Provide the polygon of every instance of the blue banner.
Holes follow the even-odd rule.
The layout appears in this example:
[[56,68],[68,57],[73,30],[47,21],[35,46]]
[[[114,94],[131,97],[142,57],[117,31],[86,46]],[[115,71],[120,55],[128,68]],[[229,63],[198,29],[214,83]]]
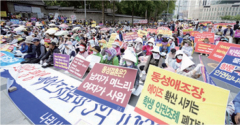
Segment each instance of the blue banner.
[[19,20],[17,19],[11,19],[10,21],[14,24],[19,24]]
[[25,60],[21,58],[17,58],[13,56],[15,55],[11,53],[6,51],[0,51],[0,66],[6,66],[14,64],[19,63],[23,61]]
[[228,51],[223,59],[215,69],[211,72],[210,76],[214,77],[231,85],[236,87],[240,88],[240,55],[240,48],[236,47],[230,47]]

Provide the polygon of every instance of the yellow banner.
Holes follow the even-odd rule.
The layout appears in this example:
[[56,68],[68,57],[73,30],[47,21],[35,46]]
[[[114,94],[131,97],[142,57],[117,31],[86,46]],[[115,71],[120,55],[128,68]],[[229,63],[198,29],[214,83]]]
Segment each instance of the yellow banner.
[[193,31],[193,29],[183,29],[183,32],[188,32]]
[[96,24],[92,24],[91,27],[96,27]]
[[7,17],[7,15],[6,11],[1,11],[1,17]]
[[160,124],[214,124],[225,124],[225,117],[226,109],[229,93],[229,91],[191,78],[184,76],[150,65],[144,86],[141,95],[135,108],[135,112],[137,112],[142,115]]
[[139,30],[138,31],[138,36],[142,38],[144,34],[146,37],[148,33],[147,31]]
[[163,36],[168,37],[172,36],[172,31],[166,30],[158,30],[158,34],[162,34]]
[[115,41],[117,34],[118,33],[112,33],[107,46],[108,48],[112,47],[112,43]]

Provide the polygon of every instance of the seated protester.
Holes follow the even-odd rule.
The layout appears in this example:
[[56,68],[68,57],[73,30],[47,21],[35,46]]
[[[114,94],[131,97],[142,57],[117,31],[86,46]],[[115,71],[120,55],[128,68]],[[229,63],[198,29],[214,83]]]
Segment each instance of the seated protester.
[[176,40],[172,37],[171,36],[168,40],[168,42],[170,45],[170,50],[174,48],[175,50],[175,44],[174,40]]
[[60,53],[60,51],[56,45],[56,43],[55,42],[51,42],[50,44],[49,42],[49,49],[45,55],[41,58],[40,64],[44,65],[42,67],[44,68],[52,66],[54,64],[53,59],[53,53]]
[[9,43],[10,45],[15,44],[18,42],[18,37],[19,39],[20,35],[17,35],[15,32],[13,35],[13,40]]
[[176,52],[176,49],[174,48],[170,50],[172,51],[171,52],[167,54],[165,61],[165,62],[168,67],[173,60],[174,60]]
[[143,42],[141,38],[139,37],[134,41],[136,42],[135,49],[135,50],[138,55],[138,56],[142,56],[142,52]]
[[69,61],[71,62],[76,55],[75,49],[72,45],[72,43],[73,42],[69,41],[65,44],[64,43],[65,46],[63,50],[60,50],[62,54],[64,54],[69,55],[70,59]]
[[51,42],[52,42],[52,41],[56,43],[57,47],[59,44],[58,39],[57,39],[55,35],[54,37],[54,32],[53,34],[49,34]]
[[184,53],[191,59],[193,59],[191,55],[192,55],[193,51],[193,49],[192,44],[190,40],[184,40],[183,42],[183,46],[181,50],[184,52],[182,53]]
[[147,45],[143,46],[142,49],[145,53],[146,51],[146,56],[151,55],[152,55],[151,49],[152,50],[153,49],[154,41],[154,39],[152,38],[150,38],[147,43]]
[[78,54],[82,56],[86,59],[88,55],[88,52],[86,50],[86,44],[85,43],[81,43],[78,47],[77,49],[79,49]]
[[114,65],[118,66],[119,65],[119,61],[116,55],[117,53],[115,49],[114,48],[110,48],[104,51],[108,54],[104,56],[103,59],[103,63],[105,64]]
[[113,42],[112,45],[112,47],[116,50],[117,54],[115,55],[119,58],[117,59],[120,60],[120,57],[121,55],[119,42]]
[[137,62],[137,58],[134,56],[136,55],[134,55],[129,51],[126,50],[125,52],[125,56],[124,54],[122,58],[125,62],[126,63],[122,66],[125,67],[136,69],[138,70],[135,81],[133,90],[132,91],[133,93],[136,89],[137,91],[137,89],[139,85],[139,81],[140,77],[139,76],[139,72],[138,67],[134,64]]
[[170,44],[168,43],[168,39],[165,37],[163,37],[162,42],[160,45],[159,50],[161,52],[165,52],[166,54],[170,52]]
[[144,64],[144,69],[142,70],[142,74],[145,75],[146,75],[146,74],[148,71],[149,66],[152,65],[159,67],[161,66],[161,60],[160,62],[161,56],[160,57],[159,47],[158,46],[154,46],[154,49],[151,50],[152,54],[152,55],[149,56],[147,61],[145,65]]
[[29,62],[31,58],[36,58],[36,53],[35,49],[36,51],[36,46],[34,45],[32,41],[34,39],[30,36],[27,36],[25,42],[28,47],[28,49],[27,53],[24,57],[25,61],[22,61],[21,64],[28,63]]
[[35,46],[35,50],[36,54],[35,58],[31,58],[29,62],[25,62],[28,63],[39,63],[41,58],[45,55],[46,51],[46,50],[45,46],[40,43],[40,39],[39,38],[35,38],[33,39],[33,43]]
[[91,48],[91,50],[93,54],[93,55],[101,57],[100,63],[103,63],[103,57],[100,52],[101,52],[101,48],[98,46],[93,46],[95,47]]
[[[22,53],[26,53],[28,49],[28,47],[24,41],[25,41],[25,38],[19,37],[21,38],[18,38],[17,46],[14,52],[14,49],[13,52],[15,55],[13,56],[18,57],[20,57],[24,54]],[[19,48],[20,45],[20,50]]]

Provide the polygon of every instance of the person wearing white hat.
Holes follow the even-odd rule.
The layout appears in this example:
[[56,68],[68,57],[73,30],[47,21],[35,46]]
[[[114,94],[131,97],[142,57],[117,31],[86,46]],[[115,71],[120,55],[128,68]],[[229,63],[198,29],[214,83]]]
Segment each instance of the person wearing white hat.
[[137,91],[137,89],[139,85],[139,81],[140,77],[139,76],[139,72],[138,67],[134,64],[137,63],[137,59],[135,55],[131,53],[132,52],[127,50],[124,52],[124,56],[123,54],[122,58],[125,62],[126,63],[122,66],[125,67],[136,69],[138,70],[135,81],[134,85],[134,89],[133,87],[132,91],[133,93],[136,89]]
[[65,46],[63,50],[61,50],[61,53],[64,54],[69,55],[70,59],[70,63],[72,61],[76,54],[75,49],[73,46],[71,41],[68,41],[68,43],[67,41],[65,45],[64,43]]
[[201,76],[200,70],[203,65],[202,64],[198,64],[197,67],[194,62],[188,57],[184,54],[182,50],[178,50],[176,53],[175,57],[176,59],[172,61],[170,65],[176,72],[176,73],[189,77],[197,79]]
[[176,40],[172,37],[169,37],[168,42],[170,45],[170,50],[174,48],[176,47],[174,46],[176,46],[174,41]]
[[145,53],[146,51],[146,56],[151,55],[152,55],[151,49],[152,51],[154,44],[154,40],[155,39],[151,38],[147,41],[147,45],[143,46],[142,49]]
[[227,24],[227,27],[224,31],[224,32],[223,36],[227,37],[229,39],[229,43],[232,43],[232,41],[234,33],[233,29],[231,27],[233,26],[229,24],[228,26]]
[[185,53],[188,57],[192,59],[192,56],[191,56],[193,52],[193,49],[192,44],[190,40],[185,40],[183,41],[183,45],[182,49],[183,53]]
[[120,46],[119,42],[113,42],[112,45],[112,47],[116,50],[117,54],[116,55],[120,61],[120,57],[121,53],[120,50]]
[[[135,41],[136,42],[135,49],[136,53],[138,54],[142,52],[143,43],[142,38],[138,37]],[[140,54],[139,56],[141,56]]]
[[34,45],[32,41],[34,39],[30,36],[27,36],[25,42],[28,47],[28,49],[27,53],[24,57],[25,61],[22,61],[21,64],[27,63],[31,61],[30,60],[31,58],[35,58],[36,54],[36,50],[35,52],[36,48],[36,46]]

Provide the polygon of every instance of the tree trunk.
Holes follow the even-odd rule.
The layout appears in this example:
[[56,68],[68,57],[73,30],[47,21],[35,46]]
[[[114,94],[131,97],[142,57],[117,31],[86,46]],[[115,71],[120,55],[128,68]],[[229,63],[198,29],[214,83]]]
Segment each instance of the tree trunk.
[[113,0],[113,19],[112,20],[114,21],[112,21],[114,25],[115,19],[115,9],[114,11],[115,7],[115,1]]
[[102,24],[106,23],[105,22],[105,15],[104,11],[105,11],[104,5],[104,1],[102,1]]

